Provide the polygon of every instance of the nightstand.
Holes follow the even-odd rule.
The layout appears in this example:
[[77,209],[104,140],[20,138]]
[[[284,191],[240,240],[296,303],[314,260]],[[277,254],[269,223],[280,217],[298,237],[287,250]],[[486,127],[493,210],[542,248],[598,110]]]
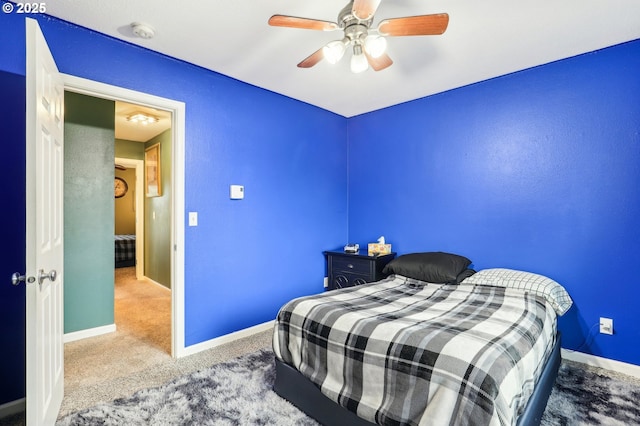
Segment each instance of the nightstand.
[[380,280],[385,277],[382,273],[383,267],[395,257],[396,253],[374,256],[369,256],[365,253],[352,254],[341,251],[325,251],[324,254],[327,262],[328,290],[331,290],[359,285]]

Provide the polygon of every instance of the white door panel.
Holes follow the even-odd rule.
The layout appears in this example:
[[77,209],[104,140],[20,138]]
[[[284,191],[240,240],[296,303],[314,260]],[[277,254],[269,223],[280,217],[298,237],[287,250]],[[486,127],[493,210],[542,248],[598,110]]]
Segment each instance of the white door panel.
[[63,339],[63,173],[64,85],[37,21],[26,18],[27,50],[27,134],[26,149],[27,153],[26,236],[26,271],[28,276],[34,276],[37,280],[26,285],[26,315],[27,425],[49,426],[55,423],[63,397],[64,374]]

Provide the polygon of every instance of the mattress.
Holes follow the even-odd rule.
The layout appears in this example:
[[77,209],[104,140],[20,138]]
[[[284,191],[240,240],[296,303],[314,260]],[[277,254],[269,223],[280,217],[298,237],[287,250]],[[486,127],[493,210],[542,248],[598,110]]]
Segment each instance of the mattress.
[[467,286],[431,284],[393,274],[379,282],[292,300],[283,306],[278,315],[274,331],[274,352],[279,360],[293,367],[318,387],[325,396],[365,420],[379,424],[456,424],[507,425],[514,424],[526,405],[555,343],[557,332],[556,312],[544,297],[517,289],[478,285]]

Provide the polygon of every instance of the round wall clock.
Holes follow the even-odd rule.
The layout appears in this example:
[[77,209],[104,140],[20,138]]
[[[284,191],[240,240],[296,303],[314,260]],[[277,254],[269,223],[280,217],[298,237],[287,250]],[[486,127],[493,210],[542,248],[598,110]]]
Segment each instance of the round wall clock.
[[128,185],[125,180],[119,177],[115,177],[114,186],[114,190],[115,198],[119,198],[124,196],[127,193],[128,189]]

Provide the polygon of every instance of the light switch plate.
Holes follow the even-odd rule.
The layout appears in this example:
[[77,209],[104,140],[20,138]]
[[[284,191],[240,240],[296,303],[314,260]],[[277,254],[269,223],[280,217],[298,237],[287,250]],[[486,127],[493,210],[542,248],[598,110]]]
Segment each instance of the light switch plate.
[[198,213],[196,212],[189,212],[189,216],[188,214],[189,220],[189,226],[197,226],[198,224]]

